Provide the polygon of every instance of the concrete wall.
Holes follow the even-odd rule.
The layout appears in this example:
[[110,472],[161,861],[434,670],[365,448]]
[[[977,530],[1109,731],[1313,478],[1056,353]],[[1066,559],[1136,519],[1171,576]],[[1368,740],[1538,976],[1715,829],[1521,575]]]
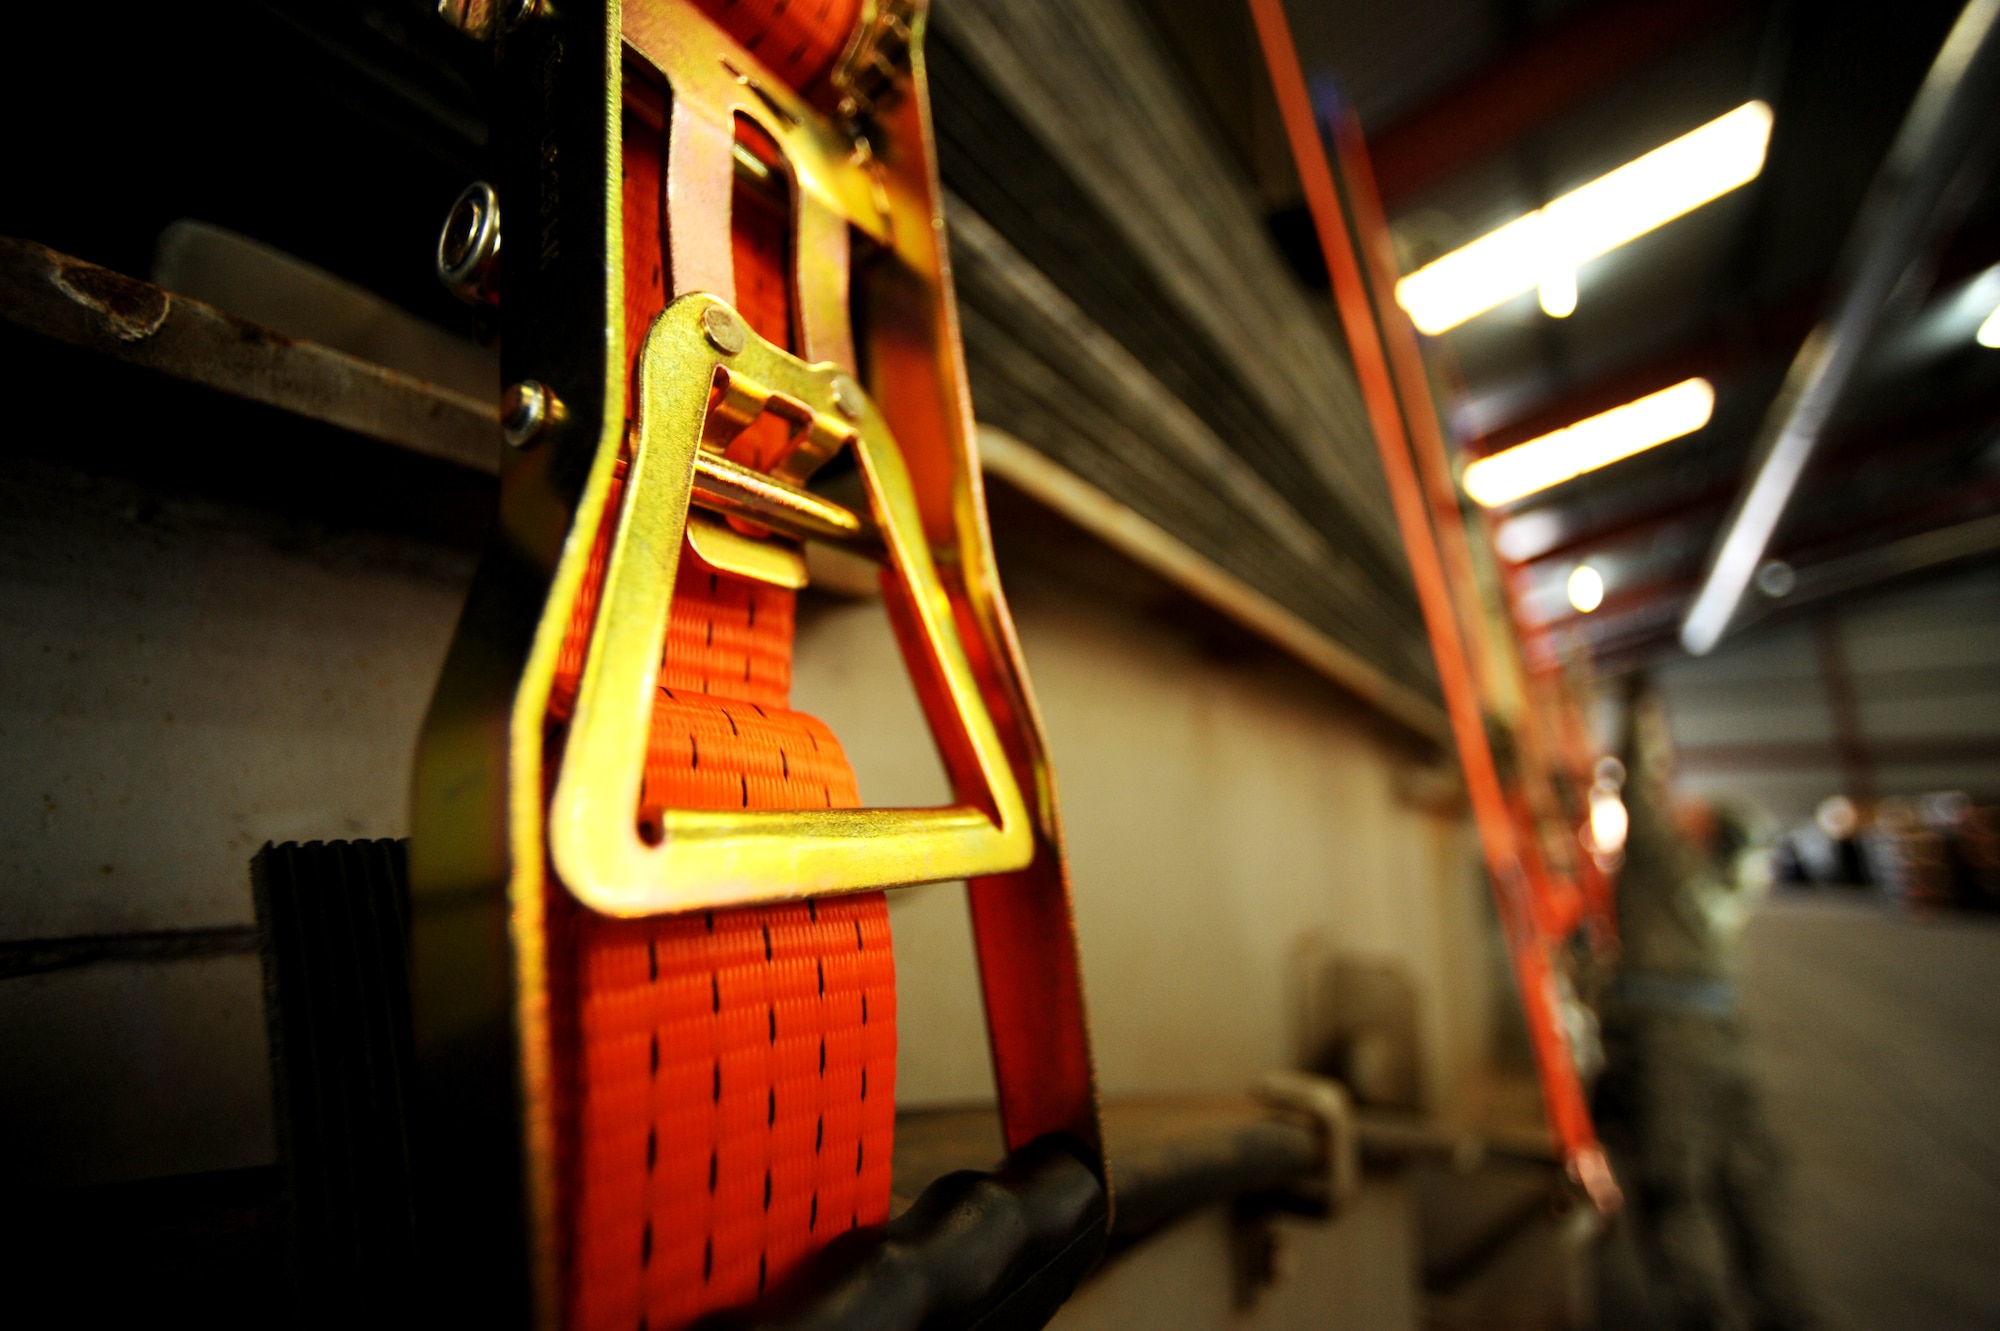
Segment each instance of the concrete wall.
[[[0,978],[0,1169],[21,1182],[66,1183],[136,1178],[268,1162],[275,1154],[247,859],[266,840],[403,835],[411,748],[471,567],[467,551],[423,539],[326,530],[224,502],[179,498],[43,461],[12,461],[0,476],[0,878],[0,944],[111,938],[123,957]],[[1427,812],[1396,797],[1411,758],[1317,679],[1261,651],[1224,652],[1156,606],[1142,610],[1030,566],[1010,575],[1063,786],[1098,1061],[1107,1092],[1236,1090],[1293,1058],[1296,954],[1316,945],[1400,958],[1418,981],[1427,1089],[1438,1107],[1455,1114],[1484,1055],[1492,989],[1471,850],[1455,814]],[[940,800],[942,781],[877,602],[816,599],[803,610],[796,697],[844,736],[871,803]],[[988,1097],[990,1076],[961,891],[946,885],[898,894],[893,908],[902,988],[902,1093],[909,1104]]]
[[[140,486],[14,458],[0,475],[0,764],[0,945],[109,936],[128,959],[0,978],[0,1172],[19,1183],[99,1182],[263,1163],[275,1158],[259,964],[247,864],[266,839],[397,836],[407,831],[407,776],[415,738],[471,566],[465,553],[400,537],[321,531],[226,503],[165,497]],[[210,931],[177,940],[168,931]]]

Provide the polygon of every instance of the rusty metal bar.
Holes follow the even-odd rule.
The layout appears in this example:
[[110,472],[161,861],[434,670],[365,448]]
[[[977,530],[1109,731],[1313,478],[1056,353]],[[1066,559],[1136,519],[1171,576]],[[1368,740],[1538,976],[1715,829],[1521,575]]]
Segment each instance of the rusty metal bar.
[[24,240],[0,237],[0,318],[31,333],[479,471],[498,473],[502,448],[497,406],[317,344],[293,339],[153,285]]

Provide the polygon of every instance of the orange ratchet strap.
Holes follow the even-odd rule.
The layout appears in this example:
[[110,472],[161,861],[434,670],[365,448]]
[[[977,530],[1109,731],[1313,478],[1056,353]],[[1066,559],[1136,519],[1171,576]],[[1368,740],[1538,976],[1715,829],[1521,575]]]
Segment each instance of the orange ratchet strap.
[[1518,771],[1506,771],[1496,759],[1482,697],[1491,693],[1493,663],[1481,653],[1486,625],[1462,520],[1443,453],[1443,439],[1415,335],[1393,303],[1394,272],[1387,230],[1357,127],[1336,126],[1337,182],[1304,79],[1281,0],[1248,0],[1327,264],[1333,291],[1415,584],[1520,994],[1552,1133],[1572,1177],[1607,1214],[1621,1205],[1621,1195],[1594,1131],[1557,985],[1560,947],[1591,904],[1608,903],[1608,893],[1584,889],[1557,867],[1575,858],[1542,838],[1543,821]]
[[[577,1054],[572,1073],[578,1129],[568,1326],[580,1331],[680,1328],[703,1314],[752,1300],[835,1233],[887,1220],[894,1120],[896,999],[886,899],[876,894],[625,921],[580,912],[576,936]],[[795,590],[751,581],[685,557],[677,576],[646,760],[641,809],[853,807],[860,803],[853,772],[827,726],[789,707]],[[666,306],[665,101],[642,83],[627,89],[623,143],[626,344],[636,357],[652,321]],[[850,38],[859,3],[791,7],[779,3],[702,5],[746,50],[774,55],[774,69],[796,88],[823,74]],[[764,339],[793,350],[786,215],[739,184],[730,210],[737,313]],[[573,696],[602,581],[602,560],[593,559],[555,683]],[[731,442],[730,454],[753,468],[776,467],[790,439],[778,418],[766,416]],[[757,158],[773,165],[774,146],[754,141]]]
[[[896,992],[885,887],[968,879],[1008,1149],[1058,1139],[1104,1181],[1068,891],[1043,744],[992,567],[944,260],[921,62],[922,7],[907,0],[576,0],[525,7],[500,36],[499,198],[511,200],[502,369],[509,383],[499,536],[483,564],[438,688],[419,754],[412,849],[414,994],[427,1120],[422,1224],[453,1315],[580,1331],[667,1331],[758,1299],[836,1237],[887,1221],[895,1109]],[[955,792],[942,810],[866,810],[837,738],[789,703],[796,590],[807,582],[802,538],[829,540],[882,563],[885,598]],[[855,510],[809,490],[814,472],[845,454],[869,500]]]

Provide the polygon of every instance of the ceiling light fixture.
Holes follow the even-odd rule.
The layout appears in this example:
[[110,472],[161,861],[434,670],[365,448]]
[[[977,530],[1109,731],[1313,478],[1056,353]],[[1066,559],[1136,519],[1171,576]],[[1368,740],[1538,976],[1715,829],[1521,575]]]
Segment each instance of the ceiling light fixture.
[[1529,289],[1540,289],[1543,309],[1559,318],[1575,307],[1575,268],[1753,180],[1762,169],[1772,124],[1771,107],[1754,100],[1444,256],[1398,282],[1395,295],[1421,332],[1437,335]]
[[1713,414],[1714,390],[1708,379],[1693,378],[1468,464],[1462,480],[1468,496],[1484,507],[1504,505],[1702,428]]
[[1567,579],[1566,591],[1570,605],[1580,613],[1587,614],[1596,610],[1604,602],[1605,586],[1601,574],[1588,563],[1576,565]]

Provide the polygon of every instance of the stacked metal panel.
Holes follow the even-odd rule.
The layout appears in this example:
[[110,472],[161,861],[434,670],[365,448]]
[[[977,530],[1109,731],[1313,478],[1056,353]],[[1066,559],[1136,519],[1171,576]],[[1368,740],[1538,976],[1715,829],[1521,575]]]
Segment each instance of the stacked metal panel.
[[940,161],[950,200],[953,259],[976,411],[1184,540],[1202,554],[1397,679],[1431,686],[1432,666],[1353,374],[1333,331],[1271,245],[1255,202],[1149,26],[1122,0],[941,0],[929,46]]

